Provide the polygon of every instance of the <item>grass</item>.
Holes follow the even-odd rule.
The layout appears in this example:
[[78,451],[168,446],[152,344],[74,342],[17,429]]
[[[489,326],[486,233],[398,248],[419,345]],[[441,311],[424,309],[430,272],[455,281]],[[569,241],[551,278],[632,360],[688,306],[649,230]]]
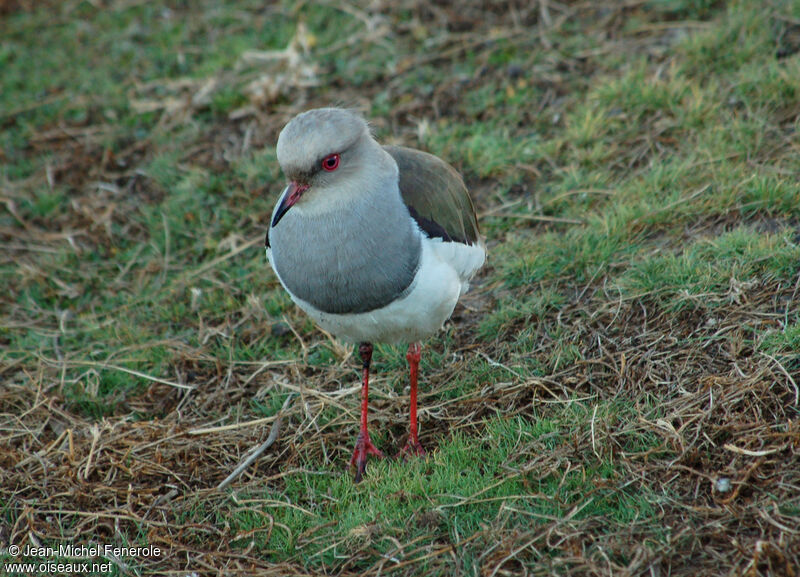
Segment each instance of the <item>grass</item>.
[[[106,3],[61,2],[56,8],[8,2],[0,23],[0,198],[0,281],[0,468],[0,558],[9,562],[8,543],[158,544],[165,554],[115,563],[113,574],[429,574],[433,575],[790,574],[798,564],[798,442],[800,156],[795,138],[800,120],[800,9],[795,1],[767,3],[665,0],[639,3],[548,3],[506,9],[469,1],[456,8],[407,1],[383,5],[290,2]],[[273,148],[279,129],[300,110],[333,103],[363,108],[379,140],[427,149],[449,160],[465,176],[476,204],[491,257],[446,329],[423,348],[420,418],[427,459],[371,461],[361,485],[346,470],[359,420],[358,365],[350,348],[332,340],[295,308],[265,263],[261,242],[282,180]],[[392,456],[405,441],[407,398],[404,349],[379,345],[369,410],[374,441]],[[289,392],[300,395],[284,410],[280,440],[226,490],[215,488],[271,427]]]

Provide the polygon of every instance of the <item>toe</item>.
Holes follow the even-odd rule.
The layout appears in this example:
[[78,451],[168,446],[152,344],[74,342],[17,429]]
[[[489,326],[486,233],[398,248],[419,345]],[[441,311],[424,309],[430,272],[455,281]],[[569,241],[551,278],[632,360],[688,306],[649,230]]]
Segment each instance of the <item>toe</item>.
[[400,453],[404,460],[407,460],[411,457],[422,457],[426,456],[427,452],[418,441],[414,442],[409,440],[403,448]]
[[366,465],[366,459],[358,459],[356,474],[354,480],[355,483],[359,483],[363,479],[363,475],[365,471]]

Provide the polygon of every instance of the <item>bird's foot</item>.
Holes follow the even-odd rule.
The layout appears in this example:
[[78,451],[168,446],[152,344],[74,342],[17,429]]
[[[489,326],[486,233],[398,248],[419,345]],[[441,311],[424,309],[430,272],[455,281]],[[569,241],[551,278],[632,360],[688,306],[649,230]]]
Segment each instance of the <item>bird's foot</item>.
[[350,466],[356,465],[355,483],[361,482],[366,466],[367,455],[372,455],[380,458],[384,458],[383,453],[377,449],[370,439],[369,434],[366,430],[362,430],[358,435],[355,448],[350,462]]
[[423,457],[427,455],[426,450],[422,446],[418,439],[410,436],[404,447],[400,451],[398,456],[407,461],[410,457]]

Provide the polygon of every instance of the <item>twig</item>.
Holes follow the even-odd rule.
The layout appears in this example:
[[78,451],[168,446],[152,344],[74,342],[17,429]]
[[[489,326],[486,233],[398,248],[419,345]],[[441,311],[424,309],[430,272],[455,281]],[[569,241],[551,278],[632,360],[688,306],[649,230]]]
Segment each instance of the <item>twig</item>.
[[479,351],[478,354],[484,358],[491,366],[505,369],[506,371],[521,379],[525,379],[520,373],[509,367],[493,359],[483,352]]
[[250,240],[226,253],[225,254],[210,261],[192,271],[185,273],[184,280],[187,280],[203,273],[215,267],[222,262],[223,262],[254,246],[263,241],[263,234]]
[[223,489],[239,476],[243,471],[277,440],[280,432],[281,424],[283,415],[293,400],[296,395],[295,393],[290,393],[284,402],[271,428],[268,438],[238,465],[234,471],[216,487],[219,490]]
[[800,390],[796,382],[788,371],[784,367],[776,358],[772,356],[762,352],[761,354],[775,363],[778,367],[784,374],[794,389],[794,402],[795,406],[800,405]]
[[502,213],[495,213],[495,216],[505,218],[525,220],[533,221],[546,222],[570,224],[581,225],[586,224],[586,221],[582,220],[566,218],[545,216],[543,215],[518,214]]
[[748,456],[757,457],[761,457],[780,452],[787,448],[784,446],[778,448],[755,451],[742,448],[727,443],[722,446],[727,450],[736,453]]
[[[187,385],[171,381],[150,375],[139,371],[116,365],[99,362],[85,361],[68,361],[67,364],[74,366],[80,366],[97,368],[109,370],[114,370],[122,372],[151,381],[186,390],[195,390],[194,386]],[[42,358],[46,361],[53,362],[48,359]]]
[[12,118],[22,114],[53,103],[62,100],[70,98],[69,94],[61,93],[33,102],[29,102],[24,105],[8,111],[0,113],[0,119]]
[[90,429],[92,437],[92,442],[90,448],[89,454],[87,460],[82,476],[84,480],[88,480],[89,474],[91,470],[92,462],[97,444],[100,438],[100,431],[97,425],[93,424]]
[[686,196],[661,207],[655,209],[647,213],[632,220],[632,224],[636,223],[637,224],[642,222],[646,218],[671,210],[676,207],[688,203],[704,193],[712,187],[708,184],[704,186]]
[[198,428],[187,431],[187,435],[201,435],[221,432],[265,424],[274,421],[278,417],[274,416],[260,418],[244,422],[236,423],[228,425],[205,428]]

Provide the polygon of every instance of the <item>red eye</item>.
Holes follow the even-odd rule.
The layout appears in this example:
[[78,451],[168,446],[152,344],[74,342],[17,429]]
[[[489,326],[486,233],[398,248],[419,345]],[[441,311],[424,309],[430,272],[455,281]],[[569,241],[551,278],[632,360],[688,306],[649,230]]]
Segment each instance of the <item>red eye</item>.
[[322,159],[322,168],[327,171],[331,172],[337,169],[339,165],[340,159],[340,154],[332,154]]

